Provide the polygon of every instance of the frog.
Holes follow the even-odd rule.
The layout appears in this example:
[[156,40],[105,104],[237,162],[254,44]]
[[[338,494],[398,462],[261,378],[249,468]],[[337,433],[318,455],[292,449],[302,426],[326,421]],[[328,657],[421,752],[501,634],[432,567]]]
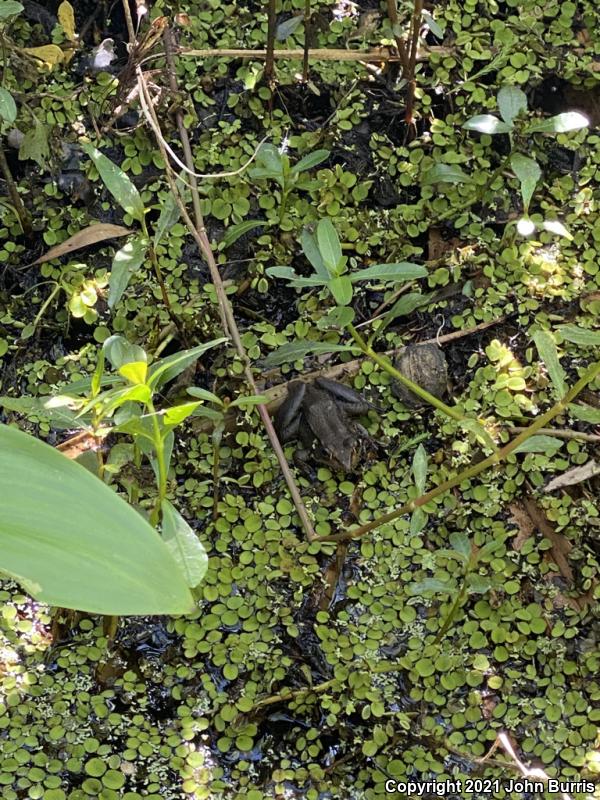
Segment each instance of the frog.
[[[435,344],[423,344],[409,345],[401,352],[394,365],[402,374],[439,399],[443,398],[447,391],[448,385],[447,363],[442,350]],[[398,381],[393,381],[391,386],[393,394],[397,397],[408,407],[415,408],[426,405],[425,401],[412,392],[403,384]]]
[[290,384],[287,398],[277,411],[274,424],[282,444],[298,438],[303,446],[296,451],[295,459],[301,466],[305,466],[309,455],[314,456],[315,460],[338,471],[351,472],[355,470],[370,438],[365,429],[351,418],[365,414],[372,405],[358,393],[345,385],[324,377],[319,377],[310,382],[295,381]]

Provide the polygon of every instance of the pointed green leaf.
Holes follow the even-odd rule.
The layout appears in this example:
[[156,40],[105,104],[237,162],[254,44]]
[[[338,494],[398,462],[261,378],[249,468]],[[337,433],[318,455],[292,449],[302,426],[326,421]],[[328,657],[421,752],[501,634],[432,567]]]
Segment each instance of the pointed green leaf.
[[556,235],[562,236],[572,242],[573,237],[563,224],[557,220],[545,220],[542,224],[543,228],[548,231]]
[[118,370],[123,364],[139,361],[147,361],[147,356],[144,350],[140,346],[129,343],[122,335],[116,334],[108,338],[103,344],[103,348],[107,357],[114,369]]
[[378,264],[362,269],[351,274],[350,279],[354,282],[364,280],[393,280],[398,282],[423,278],[428,276],[428,270],[423,266],[407,262],[400,263]]
[[353,293],[351,279],[345,275],[332,278],[328,283],[328,287],[335,301],[339,306],[343,306],[347,305],[351,302]]
[[229,247],[242,236],[259,227],[267,226],[269,223],[263,220],[246,220],[238,224],[228,227],[226,232],[220,244],[220,249],[226,249]]
[[185,390],[191,396],[203,400],[215,403],[219,406],[223,406],[223,401],[215,394],[205,389],[197,387],[190,387]]
[[[165,233],[173,227],[179,220],[181,213],[179,206],[172,191],[169,191],[161,209],[160,215],[155,227],[154,244],[155,249],[160,242]],[[187,184],[183,171],[176,180],[176,186],[183,200],[184,204],[188,203],[191,192]]]
[[0,483],[3,493],[0,509],[0,569],[26,584],[36,600],[55,606],[108,615],[183,614],[194,609],[194,601],[168,548],[151,526],[107,486],[82,467],[36,439],[15,429],[0,424]]
[[559,326],[557,330],[563,338],[570,342],[584,346],[600,346],[600,332],[587,329],[571,324]]
[[82,143],[82,148],[91,159],[96,167],[100,176],[106,187],[126,213],[141,223],[144,218],[145,209],[139,192],[128,176],[115,164],[89,143]]
[[513,130],[513,126],[502,121],[492,115],[487,114],[483,115],[476,115],[463,124],[463,129],[472,130],[491,135],[503,133],[507,133]]
[[590,126],[589,118],[577,111],[559,113],[558,115],[531,123],[527,128],[527,133],[557,133],[568,132],[581,129]]
[[317,240],[320,253],[324,263],[331,275],[337,275],[342,255],[342,251],[338,235],[333,225],[329,219],[324,219],[319,221],[317,228]]
[[129,362],[118,368],[118,373],[131,383],[134,384],[142,384],[145,382],[148,370],[148,366],[146,361],[138,361],[136,362]]
[[516,453],[544,453],[552,456],[556,451],[562,447],[563,441],[547,435],[533,435],[518,446],[513,452]]
[[305,255],[313,267],[318,276],[325,280],[329,280],[329,273],[326,267],[319,249],[316,233],[311,232],[307,227],[304,227],[300,236],[300,242]]
[[9,91],[2,87],[0,87],[0,118],[9,123],[13,123],[16,119],[17,115],[17,107],[13,97]]
[[600,409],[588,405],[583,403],[579,403],[575,404],[569,404],[568,409],[569,413],[573,418],[596,425],[600,424]]
[[532,337],[539,354],[545,365],[554,387],[557,399],[562,398],[566,393],[567,389],[566,376],[564,371],[560,364],[555,341],[552,335],[548,331],[539,330],[534,333]]
[[220,338],[203,343],[193,348],[179,352],[159,360],[151,366],[147,384],[156,391],[169,382],[182,372],[202,355],[206,351],[211,348],[228,341],[226,338]]
[[147,240],[140,236],[136,236],[126,243],[114,256],[109,281],[109,292],[108,305],[111,310],[118,303],[127,287],[132,276],[144,262],[149,244]]
[[413,457],[412,467],[412,471],[418,493],[421,495],[425,493],[428,467],[428,457],[424,447],[421,443],[417,448]]
[[421,179],[421,183],[425,186],[437,183],[446,183],[455,184],[467,182],[471,181],[471,176],[463,171],[461,167],[455,164],[448,164],[438,163],[426,172],[424,174]]
[[521,191],[524,209],[527,214],[530,201],[536,186],[541,176],[541,170],[537,162],[533,159],[518,153],[514,153],[510,160],[512,168],[520,184]]
[[501,116],[506,123],[512,126],[513,121],[521,111],[527,111],[527,98],[525,93],[520,89],[514,86],[503,86],[498,93],[497,100]]
[[162,514],[162,535],[164,540],[186,581],[187,585],[191,588],[198,586],[204,577],[208,566],[208,557],[205,549],[195,533],[183,517],[168,500],[164,500],[161,506]]
[[194,413],[194,411],[201,405],[200,401],[179,404],[175,406],[170,407],[163,412],[163,419],[166,426],[173,427],[178,425]]
[[325,149],[320,149],[306,155],[292,167],[292,172],[297,174],[310,169],[313,168],[327,159],[330,155],[330,151]]
[[462,560],[466,563],[470,560],[472,551],[472,545],[468,536],[463,532],[452,532],[449,537],[450,544],[453,550],[459,555]]
[[264,366],[268,368],[295,361],[304,358],[308,355],[316,355],[335,352],[346,352],[354,354],[358,354],[360,351],[356,346],[319,342],[294,341],[283,345],[269,355],[264,361]]

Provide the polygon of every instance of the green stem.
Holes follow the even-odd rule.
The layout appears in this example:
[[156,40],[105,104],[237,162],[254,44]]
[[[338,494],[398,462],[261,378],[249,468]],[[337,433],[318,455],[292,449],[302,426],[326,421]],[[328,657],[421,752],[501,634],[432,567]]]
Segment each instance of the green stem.
[[156,527],[159,523],[162,504],[166,498],[167,490],[167,471],[164,456],[163,442],[158,419],[153,403],[150,399],[146,404],[147,411],[151,415],[153,431],[153,444],[155,452],[158,471],[158,495],[154,507],[150,516],[150,524]]
[[600,374],[600,362],[596,362],[589,367],[584,374],[552,408],[535,421],[514,439],[485,459],[444,482],[435,488],[395,510],[380,516],[371,522],[352,530],[326,536],[318,536],[314,541],[333,541],[338,542],[361,537],[373,530],[406,514],[411,513],[417,508],[424,505],[440,495],[506,459],[509,455],[528,439],[549,423],[552,419],[565,410],[568,406],[583,389]]

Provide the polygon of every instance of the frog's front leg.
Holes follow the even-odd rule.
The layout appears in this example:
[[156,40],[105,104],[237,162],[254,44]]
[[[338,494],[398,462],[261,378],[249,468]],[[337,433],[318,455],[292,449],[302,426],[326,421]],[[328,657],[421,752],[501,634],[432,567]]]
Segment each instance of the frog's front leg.
[[344,412],[353,416],[359,416],[367,413],[368,409],[374,406],[353,389],[339,382],[323,377],[319,377],[315,379],[315,384],[320,388],[329,393]]
[[286,400],[282,403],[275,415],[274,424],[279,438],[282,443],[286,443],[296,438],[300,427],[301,411],[302,404],[306,390],[306,384],[301,381],[295,381],[289,384]]

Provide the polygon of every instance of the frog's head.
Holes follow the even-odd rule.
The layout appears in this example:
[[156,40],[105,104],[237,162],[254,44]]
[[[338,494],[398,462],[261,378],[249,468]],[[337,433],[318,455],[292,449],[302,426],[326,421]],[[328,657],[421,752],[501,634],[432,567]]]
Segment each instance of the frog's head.
[[336,442],[335,446],[328,453],[329,458],[333,467],[349,472],[353,472],[359,461],[360,450],[357,440],[355,436],[350,435]]

